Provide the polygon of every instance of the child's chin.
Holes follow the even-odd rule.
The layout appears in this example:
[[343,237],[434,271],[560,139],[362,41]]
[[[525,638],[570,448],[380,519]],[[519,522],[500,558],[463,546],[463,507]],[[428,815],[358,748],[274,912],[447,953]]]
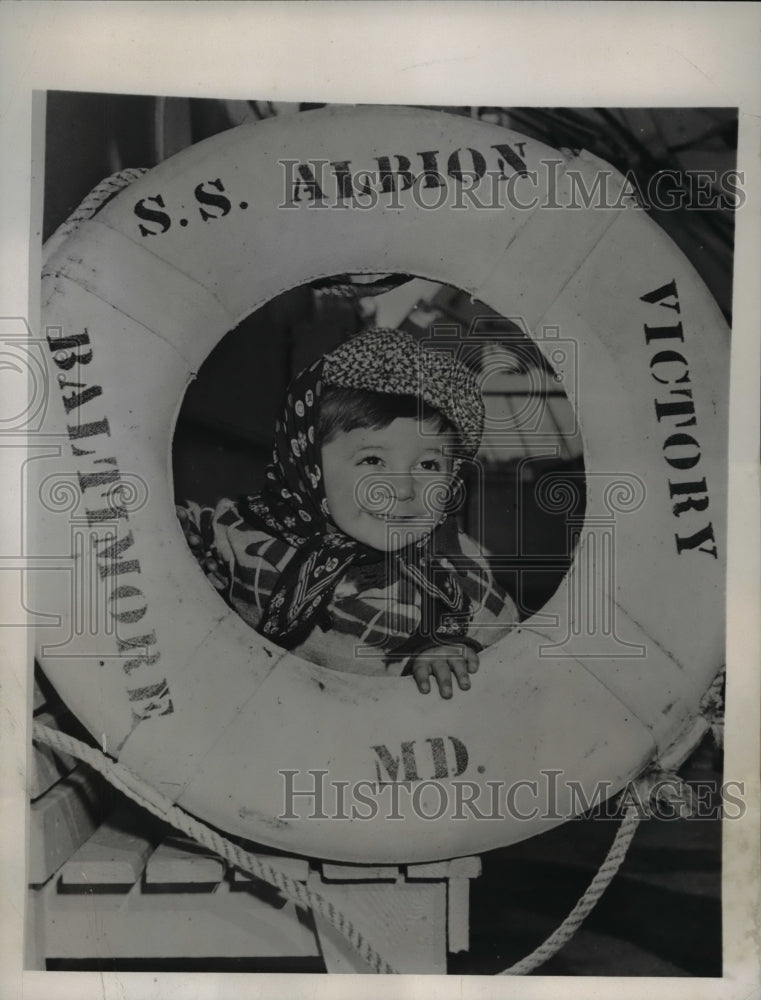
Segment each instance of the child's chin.
[[380,522],[370,530],[363,533],[365,537],[359,540],[381,551],[391,552],[400,550],[430,534],[433,529],[433,524],[429,530],[417,525],[415,529],[400,527],[393,527],[383,522]]

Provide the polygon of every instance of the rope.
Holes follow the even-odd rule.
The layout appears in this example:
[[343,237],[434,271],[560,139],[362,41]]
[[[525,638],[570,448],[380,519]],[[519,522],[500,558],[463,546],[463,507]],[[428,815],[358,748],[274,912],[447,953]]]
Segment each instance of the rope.
[[395,289],[412,280],[411,276],[389,274],[373,280],[364,280],[365,276],[346,274],[333,278],[316,281],[311,283],[310,287],[321,296],[346,299],[352,301],[364,298],[379,296]]
[[[398,974],[396,969],[371,945],[349,919],[327,899],[248,852],[178,807],[123,765],[67,734],[33,722],[33,739],[80,759],[107,778],[112,785],[151,813],[215,852],[233,866],[274,886],[298,905],[311,908],[343,936],[375,973]],[[606,858],[584,894],[569,915],[546,941],[522,960],[505,970],[500,975],[526,975],[546,961],[568,942],[596,904],[622,863],[640,820],[636,810],[629,807]],[[83,221],[92,218],[109,199],[148,171],[144,168],[123,169],[100,182],[46,242],[43,255],[46,261]],[[405,275],[390,275],[362,283],[348,274],[335,279],[313,283],[312,287],[319,293],[352,300],[389,291],[411,279]]]
[[[100,181],[77,207],[47,240],[44,249],[44,261],[48,260],[64,241],[76,231],[81,223],[90,219],[117,193],[148,172],[148,168],[125,168]],[[412,280],[412,276],[391,274],[369,279],[363,275],[347,274],[314,282],[310,286],[321,296],[356,301],[361,298],[378,296],[395,289]],[[159,155],[163,144],[163,133],[159,134]]]
[[93,217],[104,204],[124,188],[147,173],[147,168],[127,168],[117,172],[98,183],[77,207],[46,241],[44,249],[44,260],[47,261],[50,257],[68,237],[74,233],[81,223]]
[[526,957],[498,974],[512,976],[527,975],[545,962],[562,948],[569,941],[592,910],[621,866],[640,821],[640,817],[636,807],[630,806],[626,812],[609,851],[601,866],[585,892],[573,909],[550,937]]
[[694,802],[690,787],[674,772],[655,767],[627,786],[620,801],[628,801],[621,824],[605,859],[583,895],[569,914],[549,938],[530,954],[499,974],[504,975],[526,975],[545,962],[562,948],[572,937],[600,899],[622,864],[642,817],[652,815],[653,801],[662,802],[677,810],[680,816],[693,816]]
[[81,760],[106,777],[113,786],[153,814],[215,852],[235,867],[276,887],[286,896],[302,907],[308,907],[321,916],[345,938],[375,973],[397,974],[397,970],[372,946],[350,920],[327,899],[253,855],[176,806],[123,765],[66,734],[34,722],[32,738]]
[[[33,722],[33,739],[79,759],[106,777],[113,786],[156,816],[213,851],[233,866],[274,886],[300,906],[309,907],[321,916],[345,938],[375,973],[398,974],[396,969],[371,945],[349,919],[328,900],[229,840],[213,829],[182,810],[124,766],[99,751],[64,733]],[[516,976],[528,974],[549,959],[569,941],[594,907],[621,866],[640,821],[640,815],[635,807],[630,806],[603,863],[576,906],[551,936],[529,955],[499,974]]]
[[700,706],[700,712],[707,720],[717,748],[723,748],[725,707],[725,697],[724,693],[726,669],[724,665],[717,674],[702,700]]

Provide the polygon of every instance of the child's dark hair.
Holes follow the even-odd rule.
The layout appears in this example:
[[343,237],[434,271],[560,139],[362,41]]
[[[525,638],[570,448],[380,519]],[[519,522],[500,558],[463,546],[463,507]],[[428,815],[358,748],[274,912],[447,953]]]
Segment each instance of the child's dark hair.
[[327,444],[339,433],[346,433],[356,429],[382,429],[388,426],[397,418],[411,418],[434,425],[439,433],[450,433],[453,438],[452,444],[455,449],[461,446],[460,435],[455,427],[436,409],[415,396],[391,394],[361,389],[337,387],[328,384],[324,387],[320,402],[320,409],[317,430],[322,444]]

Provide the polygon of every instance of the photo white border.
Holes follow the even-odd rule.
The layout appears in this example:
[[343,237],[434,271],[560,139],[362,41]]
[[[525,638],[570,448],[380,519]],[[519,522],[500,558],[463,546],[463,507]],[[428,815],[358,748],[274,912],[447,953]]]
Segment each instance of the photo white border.
[[[761,187],[761,58],[759,54],[761,7],[758,3],[368,3],[0,2],[0,318],[33,316],[37,300],[39,194],[42,177],[30,175],[34,91],[66,90],[304,101],[525,106],[739,106],[739,168],[745,172],[746,205],[737,212],[731,405],[728,613],[728,689],[725,777],[745,781],[749,808],[743,822],[724,823],[724,975],[722,979],[535,977],[496,981],[490,977],[406,977],[402,983],[349,977],[246,974],[22,973],[26,803],[25,780],[31,693],[27,673],[29,651],[22,629],[6,629],[0,637],[0,781],[0,995],[4,997],[146,1000],[177,995],[186,1000],[232,995],[249,998],[308,993],[315,998],[353,996],[359,985],[365,997],[436,995],[441,998],[552,997],[646,997],[718,1000],[761,996],[759,961],[759,723],[761,650],[759,600],[759,427]],[[15,529],[4,520],[19,507],[18,483],[4,482],[0,542]],[[9,383],[21,410],[24,390],[16,378]],[[15,584],[8,574],[0,574],[0,588]]]

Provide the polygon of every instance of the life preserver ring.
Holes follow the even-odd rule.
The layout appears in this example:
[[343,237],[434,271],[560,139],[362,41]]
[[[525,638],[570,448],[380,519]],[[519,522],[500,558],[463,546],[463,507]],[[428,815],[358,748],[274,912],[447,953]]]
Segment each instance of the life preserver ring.
[[[35,519],[32,571],[38,658],[59,692],[101,746],[187,810],[236,835],[312,856],[370,862],[419,862],[486,850],[526,838],[566,818],[600,793],[611,793],[687,734],[723,655],[728,342],[722,315],[689,263],[623,190],[624,178],[590,155],[562,153],[500,128],[431,111],[382,109],[325,109],[232,130],[185,150],[133,183],[52,252],[43,275],[42,319],[52,390],[43,431],[58,444],[31,464],[44,514]],[[172,430],[185,388],[216,343],[245,316],[288,288],[332,274],[406,272],[464,288],[505,316],[521,317],[566,383],[585,440],[586,517],[570,572],[548,605],[484,654],[473,691],[450,701],[418,695],[411,680],[348,676],[300,660],[257,635],[224,605],[199,571],[175,518],[169,462]],[[604,175],[608,208],[579,205],[579,191],[591,192]]]

